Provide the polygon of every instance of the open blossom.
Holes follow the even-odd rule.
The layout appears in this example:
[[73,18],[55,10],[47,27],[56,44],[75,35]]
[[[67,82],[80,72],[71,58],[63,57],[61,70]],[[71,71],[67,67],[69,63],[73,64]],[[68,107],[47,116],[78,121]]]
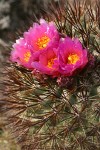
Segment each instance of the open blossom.
[[18,64],[30,69],[36,69],[42,73],[44,74],[51,75],[54,77],[56,77],[60,75],[71,76],[78,70],[79,70],[83,69],[86,64],[87,64],[88,60],[87,54],[87,50],[82,48],[82,45],[78,39],[72,39],[68,37],[65,38],[60,40],[59,33],[54,23],[53,22],[47,23],[45,20],[41,19],[40,19],[40,24],[36,23],[34,23],[33,27],[32,27],[28,30],[29,31],[24,33],[24,37],[17,40],[16,39],[16,43],[13,45],[13,49],[11,53],[11,61],[15,62],[19,63]]
[[60,73],[64,75],[69,76],[73,75],[76,71],[77,70],[81,70],[86,65],[88,61],[87,54],[87,50],[82,48],[82,45],[78,39],[74,39],[72,40],[71,38],[67,37],[66,38],[60,41],[59,48],[58,47],[59,53],[59,59]]
[[17,42],[13,45],[13,49],[11,53],[11,58],[10,58],[12,62],[16,62],[20,65],[22,65],[27,68],[33,68],[31,66],[32,60],[33,62],[32,54],[30,50],[30,48],[26,41],[22,38],[19,39],[15,41]]
[[28,31],[29,32],[25,32],[24,35],[25,40],[27,41],[30,46],[31,44],[31,48],[34,53],[34,55],[38,56],[41,51],[44,50],[52,45],[56,48],[58,46],[59,40],[59,34],[56,27],[54,23],[52,22],[47,23],[45,20],[41,19],[40,20],[40,24],[36,23],[33,24],[33,28],[32,26]]
[[34,23],[33,27],[30,28],[29,31],[24,33],[24,37],[17,40],[16,39],[16,43],[13,45],[13,49],[11,53],[11,61],[16,62],[21,65],[22,65],[27,68],[32,68],[31,64],[33,60],[34,61],[38,60],[39,56],[42,51],[47,49],[48,47],[53,46],[51,47],[56,48],[58,46],[59,40],[59,34],[54,23],[53,22],[47,23],[45,20],[41,19],[40,20],[40,24],[36,23]]
[[55,77],[59,75],[59,67],[57,54],[57,50],[52,48],[49,48],[47,49],[40,54],[39,56],[39,60],[32,63],[33,68],[34,68],[40,71],[41,73],[54,76]]

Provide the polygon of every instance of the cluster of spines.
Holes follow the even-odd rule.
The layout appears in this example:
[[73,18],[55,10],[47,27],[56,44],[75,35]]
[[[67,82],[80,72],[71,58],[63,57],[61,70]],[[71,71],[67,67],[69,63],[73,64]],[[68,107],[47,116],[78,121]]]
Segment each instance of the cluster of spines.
[[[20,144],[22,150],[37,150],[41,149],[46,150],[75,150],[99,150],[100,146],[99,140],[100,138],[100,107],[99,96],[97,92],[97,88],[99,84],[100,79],[99,72],[100,67],[98,57],[94,65],[93,63],[92,68],[90,63],[90,68],[82,72],[77,77],[67,78],[63,81],[63,77],[61,81],[62,83],[60,88],[55,79],[51,79],[46,76],[42,75],[37,72],[36,77],[32,75],[30,71],[18,66],[11,66],[7,72],[9,75],[8,81],[5,81],[6,88],[4,94],[8,96],[0,101],[1,105],[1,111],[7,118],[7,123],[8,127],[12,126],[12,132],[15,137]],[[100,36],[98,31],[99,27],[98,12],[95,17],[92,13],[93,11],[91,7],[86,7],[88,5],[84,4],[85,5],[88,15],[91,19],[89,25],[95,22],[98,27],[93,26],[89,27],[88,23],[83,14],[85,26],[77,22],[75,26],[72,21],[78,21],[77,19],[76,11],[74,12],[71,5],[69,3],[66,10],[64,13],[66,22],[68,21],[69,25],[70,25],[68,29],[66,24],[61,25],[63,18],[60,23],[57,16],[55,21],[58,25],[58,28],[63,37],[65,32],[74,38],[73,32],[74,33],[73,27],[77,28],[78,36],[82,38],[83,44],[89,48],[92,46],[92,52],[96,51],[98,54],[100,50],[98,38],[95,38],[95,36]],[[96,40],[97,42],[91,42],[91,35],[94,35],[93,41]],[[68,81],[72,82],[73,87],[72,85],[70,89],[68,85],[69,85]],[[78,7],[73,6],[75,10],[79,11]],[[97,6],[96,12],[100,9],[98,4]],[[75,5],[77,5],[75,0]],[[57,13],[60,15],[62,13]],[[74,86],[73,84],[74,80]]]

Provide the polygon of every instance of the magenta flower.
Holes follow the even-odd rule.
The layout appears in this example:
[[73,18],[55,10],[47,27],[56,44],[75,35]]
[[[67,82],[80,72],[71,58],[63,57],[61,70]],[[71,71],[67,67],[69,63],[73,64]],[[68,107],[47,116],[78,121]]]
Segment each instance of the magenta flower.
[[26,67],[27,68],[33,68],[31,66],[32,60],[33,62],[32,54],[30,50],[30,48],[26,41],[22,38],[19,39],[15,41],[17,42],[13,45],[13,49],[11,53],[11,57],[10,58],[12,62],[16,62],[20,65],[22,65]]
[[67,37],[66,38],[61,40],[59,46],[58,50],[59,52],[59,59],[60,73],[64,75],[69,76],[73,75],[76,71],[77,70],[81,70],[86,65],[88,61],[87,54],[87,50],[82,48],[82,45],[78,39],[76,39],[72,40],[71,38]]
[[55,49],[49,48],[47,49],[40,54],[39,56],[39,60],[32,63],[33,68],[34,68],[40,71],[41,73],[54,76],[55,77],[59,75],[59,71],[58,73],[59,67],[57,55],[57,50]]
[[26,41],[27,41],[30,46],[31,44],[31,48],[34,53],[34,55],[38,55],[40,52],[40,51],[45,49],[51,46],[52,45],[54,46],[52,47],[57,47],[59,42],[59,34],[55,25],[53,22],[47,23],[45,20],[41,19],[40,20],[40,24],[35,23],[34,22],[33,27],[30,28],[29,31],[24,33],[24,37]]

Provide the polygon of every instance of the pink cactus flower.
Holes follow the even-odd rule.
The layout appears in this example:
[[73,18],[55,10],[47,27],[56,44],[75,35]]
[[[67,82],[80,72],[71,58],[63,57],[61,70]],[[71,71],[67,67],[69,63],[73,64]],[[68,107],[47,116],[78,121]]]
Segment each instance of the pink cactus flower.
[[30,50],[30,48],[28,44],[27,46],[27,42],[22,38],[19,39],[15,41],[17,42],[13,45],[13,49],[11,53],[11,57],[10,58],[12,62],[17,62],[18,64],[23,66],[27,68],[33,68],[31,66],[32,60],[33,62],[32,54]]
[[58,76],[59,74],[59,70],[58,72],[59,68],[58,59],[57,54],[57,50],[55,49],[49,48],[45,50],[39,55],[39,60],[32,63],[33,68],[37,69],[39,71],[44,74],[51,75],[54,77]]
[[34,22],[33,27],[32,27],[27,31],[29,32],[25,32],[24,35],[25,40],[29,43],[30,46],[31,44],[31,48],[34,53],[34,55],[38,56],[39,53],[43,50],[44,50],[52,45],[56,48],[58,46],[59,40],[59,34],[55,25],[53,22],[47,23],[45,20],[41,19],[40,20],[40,24],[35,23]]
[[71,38],[67,37],[66,38],[61,40],[59,46],[58,50],[59,52],[59,59],[60,73],[67,76],[71,76],[75,74],[74,73],[78,70],[80,70],[84,68],[88,61],[87,52],[87,50],[82,48],[82,45],[78,39],[74,39],[72,40]]

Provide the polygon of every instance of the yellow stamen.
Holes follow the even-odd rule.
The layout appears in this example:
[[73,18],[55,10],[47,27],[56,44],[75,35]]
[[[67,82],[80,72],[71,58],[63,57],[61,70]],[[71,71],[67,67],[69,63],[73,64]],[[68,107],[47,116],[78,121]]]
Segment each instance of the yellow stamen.
[[39,38],[37,42],[36,43],[37,45],[40,49],[45,48],[50,40],[50,38],[46,36],[42,36],[44,37]]
[[49,60],[47,66],[48,68],[52,68],[52,67],[54,63],[54,60],[57,58],[53,58]]
[[24,61],[27,62],[28,62],[31,56],[31,55],[30,51],[29,51],[25,53],[24,56]]
[[76,54],[70,54],[68,57],[68,64],[74,64],[79,60],[79,56]]

